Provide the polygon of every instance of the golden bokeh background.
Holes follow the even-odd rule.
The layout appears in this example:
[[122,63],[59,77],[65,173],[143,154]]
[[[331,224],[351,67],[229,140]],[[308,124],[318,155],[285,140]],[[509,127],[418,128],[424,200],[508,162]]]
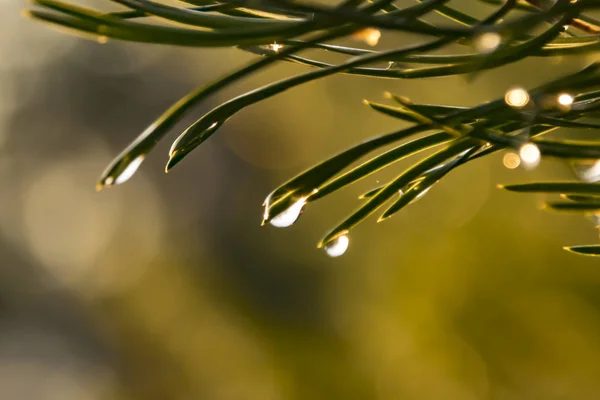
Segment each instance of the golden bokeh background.
[[[565,163],[546,159],[534,170],[504,167],[504,153],[481,159],[452,173],[418,202],[378,225],[373,217],[352,232],[349,250],[342,258],[329,258],[315,246],[324,233],[360,204],[356,196],[398,174],[412,158],[309,206],[297,224],[287,229],[260,226],[262,200],[278,184],[315,163],[370,136],[396,130],[402,123],[369,110],[361,99],[383,102],[385,90],[409,97],[416,102],[469,105],[498,98],[511,86],[529,87],[586,65],[591,57],[529,60],[478,75],[472,82],[460,76],[418,81],[379,80],[341,75],[304,85],[244,110],[166,176],[163,172],[170,141],[160,144],[129,183],[97,193],[93,188],[103,167],[156,116],[189,91],[253,59],[239,50],[175,48],[110,41],[104,44],[61,33],[18,16],[25,4],[15,0],[1,0],[0,71],[0,390],[3,400],[116,400],[151,399],[270,400],[306,399],[458,400],[600,399],[600,266],[597,259],[570,255],[561,246],[598,242],[598,233],[591,220],[539,211],[544,198],[498,191],[496,184],[548,178],[571,179],[573,173]],[[306,71],[306,67],[278,64],[210,99],[195,110],[172,132],[171,139],[202,113],[233,96],[276,79]],[[378,45],[383,48],[414,39],[384,33]],[[490,9],[467,0],[454,2],[477,14]],[[88,0],[85,4],[106,9],[107,1]]]

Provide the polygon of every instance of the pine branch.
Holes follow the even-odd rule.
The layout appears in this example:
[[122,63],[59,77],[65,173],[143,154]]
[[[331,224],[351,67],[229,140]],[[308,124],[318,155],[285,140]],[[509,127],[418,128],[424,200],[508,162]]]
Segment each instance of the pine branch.
[[[600,21],[584,13],[600,7],[599,1],[479,0],[494,7],[487,17],[479,19],[453,7],[450,0],[419,0],[410,7],[397,7],[392,0],[347,0],[334,7],[291,0],[236,0],[221,2],[206,0],[187,0],[189,7],[174,7],[150,0],[112,0],[130,10],[105,14],[80,6],[53,0],[33,0],[36,7],[26,12],[31,18],[103,41],[107,38],[127,41],[191,47],[232,47],[257,55],[257,60],[187,95],[171,107],[131,143],[107,168],[100,178],[98,189],[127,181],[139,167],[147,155],[181,118],[206,98],[278,61],[291,62],[311,67],[310,71],[257,88],[225,102],[204,115],[186,129],[172,144],[166,169],[171,169],[216,132],[233,115],[254,104],[305,83],[340,73],[386,79],[414,79],[464,74],[472,76],[484,70],[499,68],[529,57],[575,56],[600,50]],[[388,95],[395,104],[389,105],[365,101],[370,108],[387,116],[411,123],[410,127],[370,139],[339,154],[296,176],[273,191],[265,201],[264,222],[281,227],[293,224],[307,204],[345,187],[403,159],[428,149],[441,147],[436,153],[417,162],[388,183],[360,196],[364,203],[324,237],[318,245],[334,256],[345,252],[350,230],[389,202],[378,221],[388,219],[424,195],[453,170],[481,157],[508,149],[519,151],[516,161],[536,164],[541,156],[569,160],[584,169],[580,175],[585,182],[545,182],[503,186],[506,191],[560,193],[566,201],[545,203],[545,210],[593,215],[600,210],[600,173],[591,180],[589,170],[598,164],[583,168],[581,164],[600,161],[600,141],[547,140],[544,135],[561,128],[598,129],[600,124],[593,122],[600,114],[600,64],[594,63],[584,69],[528,90],[520,88],[508,90],[505,97],[473,107],[415,104],[400,96]],[[381,34],[380,30],[421,34],[423,41],[384,50],[342,46],[331,42],[344,37],[361,38],[373,46]],[[296,54],[308,49],[348,56],[337,65]],[[600,246],[568,247],[569,252],[586,255],[600,255]],[[396,142],[393,149],[374,156],[348,171],[344,171],[365,156]],[[424,19],[434,12],[443,16],[447,23],[433,25]],[[457,45],[472,49],[466,54],[451,51]],[[409,140],[416,133],[428,133],[419,139]],[[381,62],[389,64],[387,68],[372,66]],[[159,17],[163,24],[148,23]],[[517,16],[511,15],[516,11],[525,12]]]

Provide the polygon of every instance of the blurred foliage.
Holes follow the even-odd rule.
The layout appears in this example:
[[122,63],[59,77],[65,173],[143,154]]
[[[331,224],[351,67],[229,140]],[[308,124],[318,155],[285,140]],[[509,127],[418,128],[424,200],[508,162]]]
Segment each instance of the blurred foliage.
[[[562,181],[574,178],[572,167],[546,156],[535,169],[514,168],[505,152],[473,160],[472,168],[458,168],[417,203],[385,224],[366,224],[352,235],[362,245],[348,248],[347,257],[331,260],[312,248],[313,236],[356,205],[356,198],[412,165],[408,159],[327,197],[287,231],[258,227],[264,192],[300,169],[376,132],[398,130],[400,122],[364,107],[356,97],[376,99],[384,92],[400,93],[420,104],[436,103],[472,107],[503,95],[508,87],[533,88],[597,61],[595,52],[585,56],[527,59],[498,70],[483,71],[471,82],[458,75],[431,80],[378,80],[340,75],[296,88],[235,116],[222,128],[223,132],[187,158],[187,165],[164,176],[160,159],[150,158],[129,185],[96,194],[90,183],[115,150],[125,145],[141,125],[195,85],[218,78],[219,71],[248,63],[252,55],[225,49],[189,49],[109,42],[109,46],[55,33],[16,18],[22,3],[8,1],[0,19],[9,34],[1,37],[0,170],[4,189],[0,194],[0,392],[12,399],[334,399],[593,399],[599,397],[600,277],[596,258],[574,257],[560,250],[560,244],[593,242],[598,233],[582,218],[531,212],[536,204],[581,201],[590,193],[559,199],[543,193],[521,196],[496,190],[495,182],[518,181],[539,182],[550,176]],[[290,63],[263,71],[238,86],[243,92],[306,69]],[[579,127],[554,132],[552,139],[587,139],[590,131]],[[198,108],[203,114],[236,93],[229,88]],[[383,34],[379,46],[392,46],[415,38]],[[455,5],[478,16],[490,11],[467,0]],[[101,8],[106,2],[89,0],[88,5]],[[350,37],[343,44],[356,45]]]

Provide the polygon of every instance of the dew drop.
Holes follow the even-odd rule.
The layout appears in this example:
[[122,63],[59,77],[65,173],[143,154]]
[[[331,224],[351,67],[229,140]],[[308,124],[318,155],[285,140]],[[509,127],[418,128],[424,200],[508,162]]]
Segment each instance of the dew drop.
[[302,197],[283,212],[272,218],[269,222],[272,226],[280,228],[288,227],[295,223],[299,217],[307,201],[307,197]]
[[324,246],[324,249],[330,257],[338,257],[344,254],[348,248],[349,244],[349,238],[346,234],[338,237]]
[[522,146],[519,151],[519,155],[524,167],[527,168],[532,168],[536,167],[539,163],[541,158],[541,154],[538,146],[532,143],[527,143]]
[[592,183],[600,181],[600,159],[591,164],[589,163],[584,163],[574,164],[573,166],[578,176],[583,180],[587,182],[591,182]]
[[572,105],[574,101],[574,99],[570,94],[566,93],[563,93],[559,95],[557,99],[559,105],[566,107],[568,107]]
[[522,108],[529,103],[530,97],[528,93],[525,89],[521,88],[513,88],[506,92],[505,97],[505,102],[510,106],[516,108]]
[[498,33],[494,32],[487,32],[482,34],[475,39],[475,46],[478,52],[483,54],[487,54],[492,52],[497,49],[501,42],[501,37]]
[[278,53],[283,47],[284,46],[275,42],[272,44],[271,44],[268,46],[270,50],[275,51],[273,52]]
[[144,155],[140,155],[129,163],[125,169],[121,173],[114,181],[115,184],[121,184],[129,180],[135,173],[144,160]]
[[520,157],[516,154],[512,152],[509,152],[504,155],[503,160],[503,164],[506,168],[510,169],[514,169],[518,167],[520,165],[521,161]]
[[362,41],[368,45],[373,47],[377,45],[380,39],[382,34],[378,29],[372,28],[366,28],[353,34],[353,39]]

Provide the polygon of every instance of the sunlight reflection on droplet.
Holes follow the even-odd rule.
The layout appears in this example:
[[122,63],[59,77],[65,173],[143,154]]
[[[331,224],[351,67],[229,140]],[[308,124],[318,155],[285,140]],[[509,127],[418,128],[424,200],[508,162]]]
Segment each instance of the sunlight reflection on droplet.
[[373,47],[377,45],[380,39],[382,34],[378,29],[372,28],[367,28],[357,32],[353,34],[353,38],[364,42],[368,45]]
[[522,88],[513,88],[506,92],[505,97],[505,101],[509,106],[517,108],[521,108],[528,104],[530,97],[527,91]]
[[486,32],[476,38],[475,42],[475,46],[478,51],[485,54],[492,52],[500,45],[501,41],[501,37],[498,33],[494,32]]
[[509,152],[504,155],[503,160],[503,164],[506,168],[510,169],[514,169],[518,167],[520,165],[521,161],[520,157],[516,154],[512,152]]
[[135,173],[144,160],[144,155],[140,155],[129,163],[129,164],[114,181],[115,184],[121,184],[129,180]]
[[591,164],[576,164],[573,166],[578,176],[583,180],[587,182],[596,182],[600,181],[600,159]]
[[541,158],[541,154],[538,146],[532,143],[527,143],[521,147],[519,151],[519,155],[523,163],[523,166],[527,168],[533,168],[539,164]]
[[330,257],[339,257],[345,253],[349,246],[349,237],[346,235],[342,235],[330,242],[325,245],[324,249]]
[[270,44],[269,47],[272,51],[277,52],[283,48],[283,45],[276,43],[272,43],[274,44]]
[[557,99],[558,103],[563,106],[569,106],[573,104],[574,100],[574,99],[570,94],[566,93],[563,93],[559,95]]
[[306,203],[307,197],[303,197],[294,203],[287,209],[270,220],[269,222],[272,226],[280,228],[288,227],[295,223],[301,214],[302,210]]

